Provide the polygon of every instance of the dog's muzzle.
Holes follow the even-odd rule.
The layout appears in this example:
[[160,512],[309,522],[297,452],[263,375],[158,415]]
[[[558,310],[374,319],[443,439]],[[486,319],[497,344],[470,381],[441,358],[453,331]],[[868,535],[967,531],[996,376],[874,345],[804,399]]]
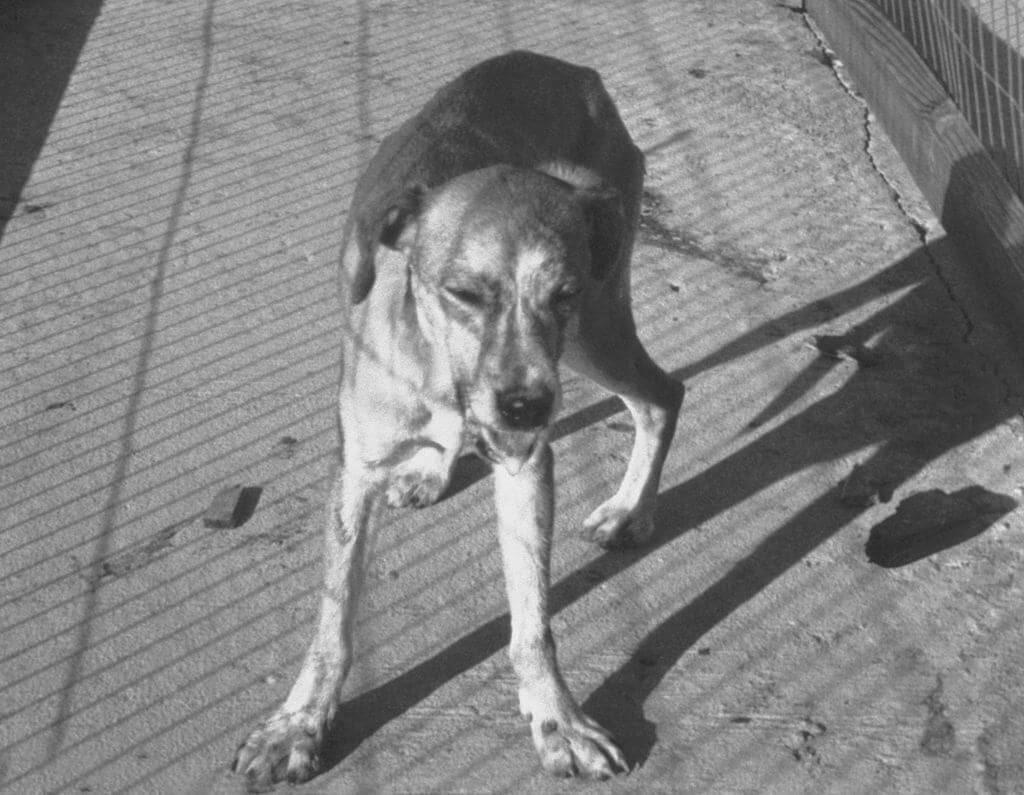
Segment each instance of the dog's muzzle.
[[467,430],[471,433],[477,454],[515,475],[526,465],[544,436],[554,413],[556,394],[546,386],[517,386],[480,394],[476,406],[471,398],[467,403]]
[[518,431],[535,430],[546,426],[550,419],[555,400],[553,392],[545,387],[533,389],[517,388],[503,390],[495,395],[496,408],[503,423],[511,430]]

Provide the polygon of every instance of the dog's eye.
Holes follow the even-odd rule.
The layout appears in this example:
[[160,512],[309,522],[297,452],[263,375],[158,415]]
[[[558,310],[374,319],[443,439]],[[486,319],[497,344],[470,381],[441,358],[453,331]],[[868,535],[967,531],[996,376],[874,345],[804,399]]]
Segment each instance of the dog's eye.
[[486,296],[482,293],[474,289],[460,286],[448,286],[443,289],[447,295],[459,303],[472,308],[482,308],[486,303]]

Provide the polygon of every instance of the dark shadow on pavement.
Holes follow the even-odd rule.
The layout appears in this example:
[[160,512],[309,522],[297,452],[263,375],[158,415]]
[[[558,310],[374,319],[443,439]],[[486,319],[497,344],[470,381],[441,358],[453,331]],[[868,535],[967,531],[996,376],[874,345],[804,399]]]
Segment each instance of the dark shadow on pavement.
[[43,211],[53,200],[45,196],[31,197],[23,203],[22,193],[46,138],[82,49],[102,4],[102,0],[4,0],[0,7],[0,154],[0,241],[10,219],[16,215]]
[[895,512],[872,528],[865,546],[865,554],[872,563],[887,568],[902,567],[974,538],[1017,507],[1017,501],[1008,496],[992,492],[978,485],[974,485],[959,490],[951,494],[935,489],[914,494],[901,501]]
[[[852,356],[854,372],[841,389],[764,434],[743,449],[660,496],[657,548],[780,480],[806,468],[875,447],[876,451],[855,467],[858,480],[875,485],[882,502],[933,461],[1009,419],[1017,411],[996,378],[981,379],[972,363],[986,352],[964,344],[958,331],[959,310],[935,275],[925,249],[921,250],[865,283],[827,299],[828,309],[848,310],[850,297],[889,294],[901,286],[916,285],[898,300],[842,334],[852,351],[862,350],[863,340],[874,340],[866,365]],[[717,582],[650,631],[624,665],[612,675],[585,701],[584,709],[623,738],[624,751],[633,764],[643,764],[656,741],[655,728],[644,718],[644,701],[698,639],[866,510],[872,502],[850,500],[843,480],[776,529]],[[975,515],[952,532],[940,525],[919,529],[915,547],[930,554],[977,536],[1017,504],[1009,497],[969,487],[953,496],[962,519],[962,500],[975,508]],[[826,372],[844,360],[819,347],[820,355],[751,424],[754,428],[771,421],[812,390]],[[755,329],[710,358],[717,363],[749,349],[759,333]],[[787,332],[804,327],[810,307],[776,320]],[[934,509],[935,493],[904,498],[919,508],[926,502]],[[945,238],[929,245],[934,251],[952,244]]]

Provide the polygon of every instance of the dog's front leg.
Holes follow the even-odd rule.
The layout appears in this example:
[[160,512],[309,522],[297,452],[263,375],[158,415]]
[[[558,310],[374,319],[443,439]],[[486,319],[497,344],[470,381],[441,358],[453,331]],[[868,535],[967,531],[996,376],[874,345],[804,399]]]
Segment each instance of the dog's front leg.
[[366,531],[376,492],[368,476],[342,467],[329,499],[325,532],[325,571],[317,633],[307,652],[299,674],[284,703],[238,750],[234,770],[246,776],[251,787],[265,788],[280,780],[305,781],[318,772],[324,731],[337,707],[340,689],[351,663],[352,633],[354,605],[361,584]]
[[514,476],[499,465],[495,467],[495,494],[499,533],[511,618],[510,658],[519,680],[520,709],[530,722],[533,740],[545,770],[559,776],[583,775],[594,778],[609,778],[617,769],[626,770],[627,764],[623,754],[605,730],[581,711],[568,689],[559,671],[548,617],[549,562],[553,515],[553,462],[550,447],[545,443],[538,445],[527,465]]

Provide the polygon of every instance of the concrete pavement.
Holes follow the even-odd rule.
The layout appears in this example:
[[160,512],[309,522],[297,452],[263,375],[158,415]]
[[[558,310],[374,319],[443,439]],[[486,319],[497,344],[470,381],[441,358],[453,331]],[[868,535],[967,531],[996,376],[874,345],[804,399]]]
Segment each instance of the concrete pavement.
[[[333,272],[348,191],[375,143],[444,81],[483,56],[524,47],[597,67],[648,162],[648,195],[633,287],[638,326],[654,357],[690,386],[677,442],[666,469],[657,536],[648,550],[606,555],[573,537],[576,526],[619,477],[629,444],[628,416],[599,390],[569,373],[556,446],[559,512],[554,558],[554,628],[566,677],[589,711],[617,735],[637,769],[600,789],[612,792],[1011,792],[1023,790],[1021,699],[1024,430],[1020,361],[862,101],[843,82],[804,18],[767,0],[485,4],[462,2],[83,0],[0,9],[0,50],[6,59],[0,118],[13,118],[0,164],[9,218],[0,231],[0,790],[7,792],[238,792],[240,785],[226,770],[238,742],[286,693],[312,629],[320,573],[318,516],[335,443],[330,403],[339,326]],[[517,711],[488,479],[469,472],[464,490],[423,513],[381,512],[337,752],[306,792],[565,792],[584,785],[544,779]],[[234,529],[207,529],[200,516],[218,489],[235,484],[262,488],[252,519]],[[869,559],[866,541],[895,527],[920,559],[891,569]]]

